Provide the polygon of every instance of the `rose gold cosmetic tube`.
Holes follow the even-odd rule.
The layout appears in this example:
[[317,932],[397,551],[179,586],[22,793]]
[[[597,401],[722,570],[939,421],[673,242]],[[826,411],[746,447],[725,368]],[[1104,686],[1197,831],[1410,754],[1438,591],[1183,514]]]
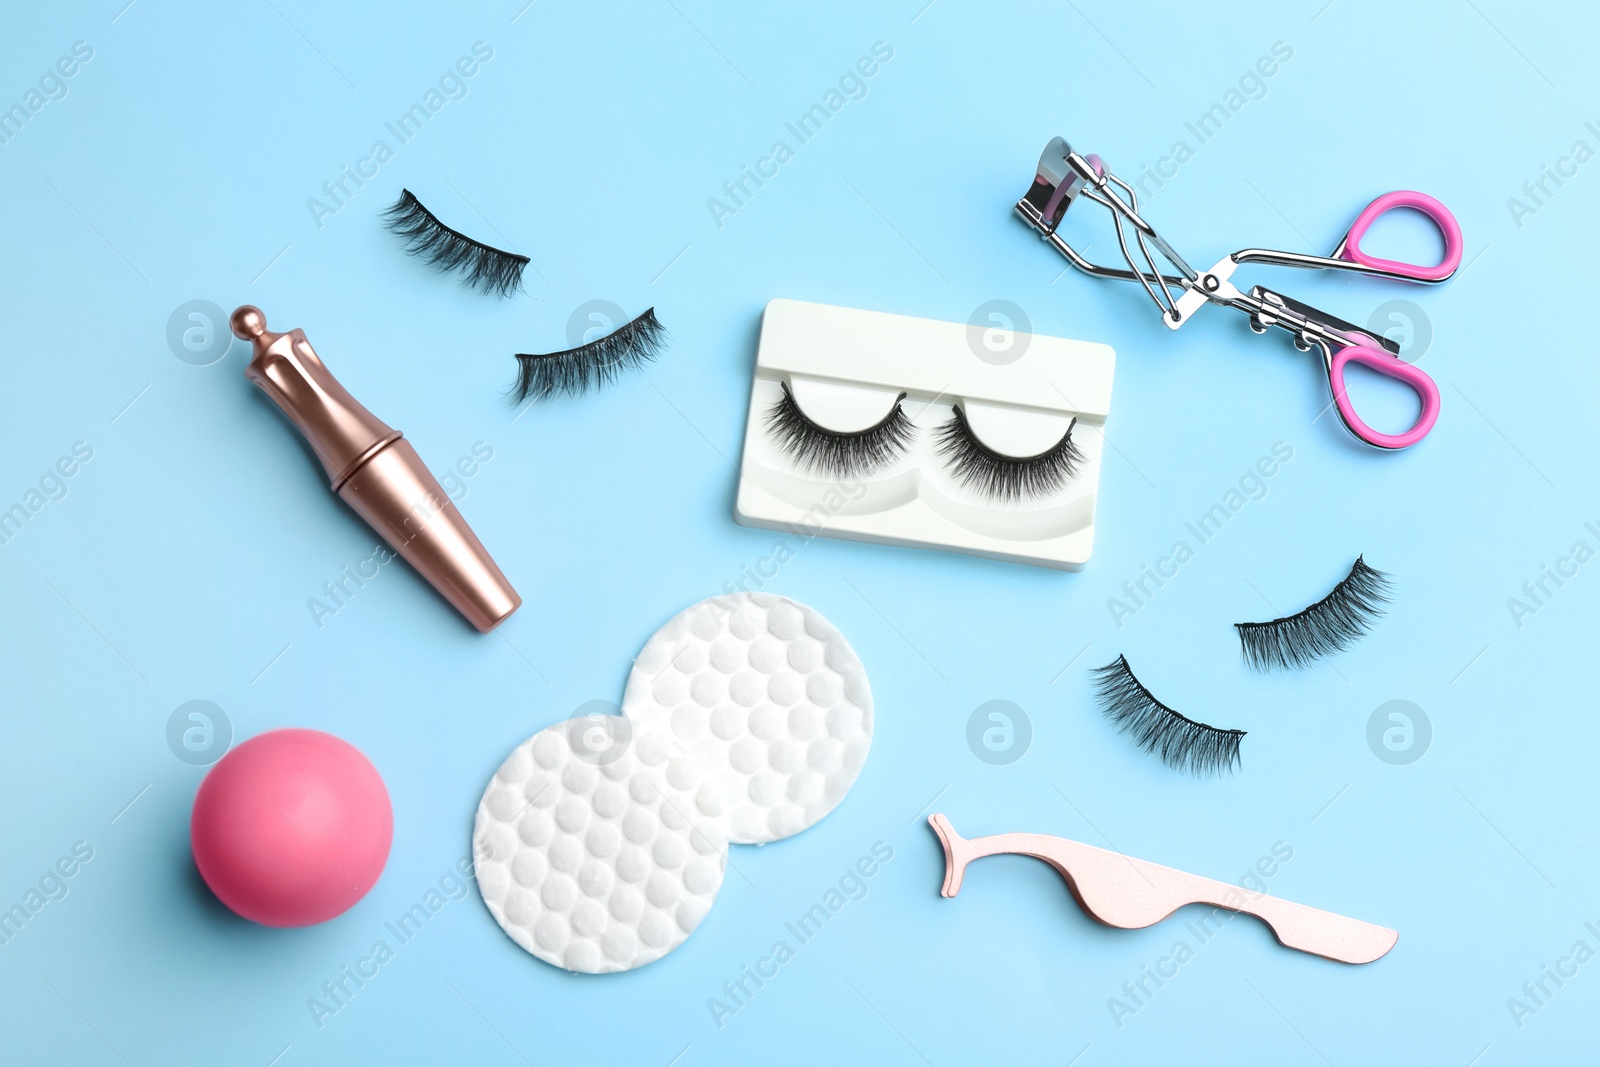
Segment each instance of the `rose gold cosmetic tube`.
[[268,332],[262,311],[246,304],[236,309],[229,320],[234,335],[253,344],[254,354],[244,372],[304,435],[326,470],[334,490],[481,632],[489,632],[522,604],[519,597],[410,443],[361,405],[329,372],[299,328],[283,334]]

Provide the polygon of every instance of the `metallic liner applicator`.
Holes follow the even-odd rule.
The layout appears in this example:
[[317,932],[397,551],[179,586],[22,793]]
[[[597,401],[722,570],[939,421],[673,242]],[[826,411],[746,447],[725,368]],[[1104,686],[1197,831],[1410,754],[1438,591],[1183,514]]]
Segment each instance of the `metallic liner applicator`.
[[321,461],[335,491],[480,632],[489,632],[522,604],[519,597],[410,443],[361,405],[329,372],[299,328],[282,334],[268,331],[262,311],[246,304],[233,311],[229,325],[236,336],[252,344],[254,353],[244,372],[302,433]]

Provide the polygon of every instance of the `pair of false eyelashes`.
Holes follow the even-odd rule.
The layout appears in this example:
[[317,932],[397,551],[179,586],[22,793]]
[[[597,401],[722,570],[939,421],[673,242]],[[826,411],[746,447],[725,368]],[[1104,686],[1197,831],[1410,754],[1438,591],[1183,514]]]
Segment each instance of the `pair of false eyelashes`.
[[[607,335],[573,349],[543,354],[516,353],[517,377],[505,393],[513,403],[562,395],[578,395],[609,384],[624,372],[654,361],[664,347],[667,333],[651,309]],[[404,250],[446,273],[458,272],[465,287],[506,298],[521,289],[529,257],[492,247],[444,224],[408,189],[403,189],[398,200],[385,212],[386,225],[406,242]]]
[[[1328,596],[1295,614],[1267,622],[1234,624],[1240,636],[1243,658],[1253,668],[1262,671],[1305,667],[1316,660],[1343,650],[1370,630],[1389,600],[1390,579],[1358,558],[1351,571]],[[1101,711],[1119,730],[1174,769],[1204,776],[1238,768],[1241,744],[1246,731],[1220,728],[1188,718],[1155,697],[1135,676],[1124,655],[1094,671]]]
[[[1268,622],[1235,624],[1246,663],[1259,670],[1301,667],[1348,646],[1371,628],[1387,601],[1388,579],[1358,558],[1351,571],[1328,596],[1296,614]],[[1244,730],[1218,728],[1189,718],[1157,699],[1135,676],[1125,656],[1094,671],[1102,711],[1124,733],[1173,768],[1204,775],[1237,768]],[[780,447],[805,469],[846,479],[876,473],[906,453],[916,432],[901,393],[887,417],[861,431],[832,431],[804,415],[785,381],[780,399],[767,413],[766,422]],[[1037,455],[1016,458],[991,449],[975,436],[961,406],[955,405],[950,419],[935,431],[936,448],[959,483],[1006,503],[1053,494],[1076,474],[1084,458],[1072,439],[1075,418],[1057,443]],[[651,309],[611,333],[574,349],[544,354],[517,353],[518,374],[508,393],[513,402],[585,393],[657,358],[665,342],[665,331]],[[386,214],[389,227],[406,241],[405,250],[445,272],[458,271],[467,287],[506,298],[520,289],[529,258],[490,246],[447,226],[406,189]]]
[[[869,475],[888,467],[906,453],[917,431],[911,418],[904,410],[905,392],[898,396],[891,412],[879,422],[861,431],[836,431],[820,425],[802,412],[787,382],[781,382],[782,396],[766,413],[766,422],[778,445],[801,469],[846,480]],[[956,482],[996,500],[1009,503],[1055,494],[1079,471],[1084,458],[1072,437],[1077,419],[1072,419],[1062,437],[1047,450],[1025,458],[1006,455],[987,446],[975,435],[960,404],[953,406],[951,418],[934,430],[936,452],[945,459]]]

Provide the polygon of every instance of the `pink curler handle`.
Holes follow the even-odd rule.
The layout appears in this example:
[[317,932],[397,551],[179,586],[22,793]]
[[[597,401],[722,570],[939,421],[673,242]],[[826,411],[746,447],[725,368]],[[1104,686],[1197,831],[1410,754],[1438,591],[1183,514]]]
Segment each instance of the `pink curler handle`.
[[[1384,449],[1400,449],[1415,444],[1428,434],[1436,422],[1440,406],[1440,394],[1435,382],[1421,369],[1378,348],[1366,345],[1353,345],[1336,350],[1329,361],[1328,372],[1335,405],[1346,427],[1356,436],[1367,443]],[[1345,384],[1345,371],[1350,362],[1358,363],[1406,385],[1416,393],[1421,403],[1421,411],[1415,423],[1409,430],[1397,435],[1385,434],[1371,428],[1358,416],[1348,397]]]
[[[1463,251],[1463,240],[1461,230],[1454,216],[1444,204],[1435,198],[1420,192],[1404,190],[1386,194],[1375,199],[1358,215],[1335,253],[1337,257],[1420,281],[1437,282],[1450,277],[1460,264]],[[1438,226],[1445,245],[1443,258],[1437,265],[1431,266],[1404,263],[1368,255],[1360,249],[1360,241],[1377,218],[1395,208],[1411,208],[1424,214]]]

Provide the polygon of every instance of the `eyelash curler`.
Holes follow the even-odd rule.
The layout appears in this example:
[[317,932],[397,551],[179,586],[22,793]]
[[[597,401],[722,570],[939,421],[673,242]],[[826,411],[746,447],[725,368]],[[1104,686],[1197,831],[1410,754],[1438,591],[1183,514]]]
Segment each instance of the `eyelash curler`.
[[[1170,329],[1177,330],[1208,302],[1246,312],[1251,330],[1262,335],[1271,325],[1289,331],[1299,351],[1320,350],[1338,416],[1355,437],[1378,448],[1400,449],[1420,441],[1433,428],[1441,402],[1437,386],[1425,372],[1401,359],[1395,342],[1259,285],[1244,293],[1229,280],[1237,266],[1246,263],[1348,271],[1389,279],[1437,283],[1453,276],[1464,249],[1460,227],[1451,212],[1435,198],[1415,191],[1391,192],[1374,200],[1360,213],[1328,257],[1250,247],[1230,254],[1204,272],[1195,272],[1140,214],[1135,190],[1110,172],[1098,155],[1078,155],[1062,137],[1052,138],[1041,156],[1032,186],[1016,206],[1017,213],[1078,270],[1093,276],[1141,283]],[[1398,435],[1373,430],[1358,416],[1345,391],[1345,372],[1352,361],[1400,382],[1416,392],[1422,408],[1413,426]],[[1362,252],[1359,242],[1379,216],[1398,208],[1413,208],[1426,216],[1440,229],[1445,253],[1438,265],[1424,266],[1379,258]],[[1099,265],[1083,257],[1056,232],[1070,204],[1081,195],[1110,211],[1127,270]],[[1168,274],[1157,268],[1151,245],[1179,274]],[[1136,261],[1123,223],[1130,225],[1143,265]]]

